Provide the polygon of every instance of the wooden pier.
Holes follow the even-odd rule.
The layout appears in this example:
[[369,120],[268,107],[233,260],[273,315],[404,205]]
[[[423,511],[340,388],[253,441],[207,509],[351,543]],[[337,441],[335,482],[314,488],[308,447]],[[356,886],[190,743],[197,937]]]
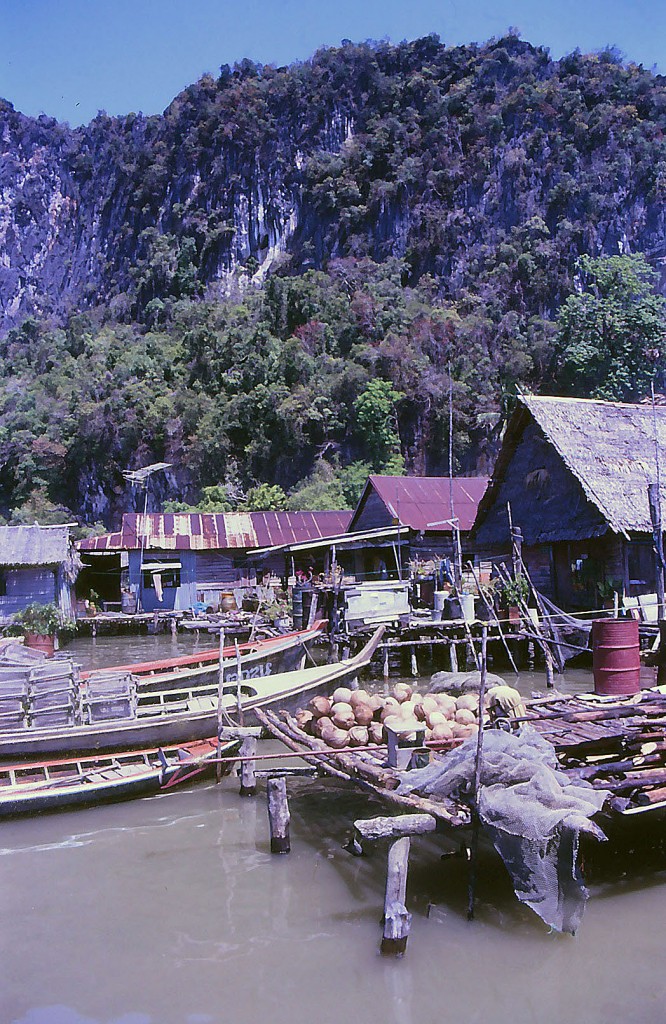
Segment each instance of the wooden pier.
[[[421,836],[438,836],[458,849],[473,850],[474,804],[468,796],[444,798],[396,792],[402,776],[390,762],[387,744],[369,744],[363,748],[333,749],[322,740],[305,732],[294,715],[268,711],[257,713],[263,729],[234,730],[234,738],[243,733],[244,741],[240,756],[241,795],[250,796],[257,792],[257,783],[265,780],[271,852],[284,855],[290,851],[288,784],[290,777],[309,778],[328,776],[351,783],[386,804],[387,815],[353,820],[345,848],[351,853],[362,854],[368,846],[386,846],[386,884],[380,952],[384,955],[404,955],[412,919],[405,900],[410,844]],[[514,732],[526,722],[554,747],[559,767],[572,781],[603,791],[604,805],[597,818],[603,827],[631,822],[635,816],[666,814],[666,693],[647,690],[633,696],[599,700],[593,695],[566,696],[555,693],[527,703],[525,715],[496,723]],[[412,747],[412,754],[441,761],[463,741],[455,740]],[[279,740],[287,750],[270,756],[256,753],[259,735]],[[280,767],[263,767],[275,757],[282,759]],[[292,757],[298,764],[287,764]]]

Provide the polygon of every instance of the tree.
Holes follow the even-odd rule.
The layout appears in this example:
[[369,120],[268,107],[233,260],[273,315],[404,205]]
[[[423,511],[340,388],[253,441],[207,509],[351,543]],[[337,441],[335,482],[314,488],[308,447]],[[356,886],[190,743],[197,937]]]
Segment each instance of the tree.
[[266,483],[262,483],[249,489],[244,503],[239,507],[239,511],[249,512],[270,511],[282,511],[287,509],[287,497],[283,489],[278,485],[273,485]]
[[659,391],[666,385],[666,299],[653,290],[657,277],[642,254],[594,258],[582,256],[579,265],[585,291],[568,297],[560,311],[558,322],[559,382],[570,394],[612,400],[636,400],[649,394],[651,381]]
[[405,397],[403,393],[395,390],[389,382],[380,379],[376,379],[369,382],[354,403],[358,429],[362,436],[364,445],[370,456],[371,468],[380,473],[390,462],[393,470],[399,470],[401,466],[400,447],[400,439],[397,428],[395,409],[395,403]]

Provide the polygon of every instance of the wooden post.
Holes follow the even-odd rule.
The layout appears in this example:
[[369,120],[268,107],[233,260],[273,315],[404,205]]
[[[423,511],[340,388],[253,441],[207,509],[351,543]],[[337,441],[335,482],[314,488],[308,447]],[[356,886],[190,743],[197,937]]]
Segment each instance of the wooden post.
[[267,784],[267,795],[270,835],[270,846],[272,854],[286,854],[290,852],[289,824],[290,820],[288,804],[286,781],[284,776],[268,779]]
[[468,920],[472,920],[474,916],[474,905],[476,878],[476,866],[478,851],[478,842],[480,825],[479,806],[479,796],[481,785],[485,695],[487,676],[487,626],[482,626],[479,702],[479,726],[477,736],[477,745],[475,765],[473,797],[472,811],[473,815],[473,824],[468,895]]
[[456,673],[459,671],[457,657],[456,645],[454,640],[450,640],[450,667],[451,671]]
[[222,776],[221,749],[221,733],[223,713],[224,664],[223,662],[224,654],[224,647],[225,637],[224,630],[221,626],[219,633],[218,685],[217,722],[218,742],[217,755],[216,778],[217,783],[220,783]]
[[241,727],[244,725],[244,713],[242,705],[242,695],[241,691],[242,681],[242,664],[240,651],[237,638],[235,638],[234,641],[236,658],[237,674],[237,685],[236,696],[238,720]]
[[383,676],[384,679],[388,681],[390,672],[389,665],[389,653],[388,644],[384,644]]
[[663,533],[660,496],[657,484],[648,484],[648,498],[653,530],[653,538],[655,557],[655,568],[657,603],[657,620],[664,619],[664,564]]
[[389,847],[388,854],[383,933],[380,950],[383,955],[401,956],[405,953],[411,920],[411,916],[405,906],[407,875],[410,845],[409,835],[394,841]]
[[414,646],[412,644],[411,651],[411,674],[414,678],[418,676],[418,668],[416,651]]
[[514,577],[521,575],[523,571],[522,548],[522,531],[520,527],[514,527],[512,530],[512,558]]
[[256,795],[256,762],[253,758],[257,751],[257,739],[252,736],[248,736],[242,742],[239,753],[241,758],[248,758],[248,760],[241,760],[240,779],[240,796],[245,797],[252,797]]

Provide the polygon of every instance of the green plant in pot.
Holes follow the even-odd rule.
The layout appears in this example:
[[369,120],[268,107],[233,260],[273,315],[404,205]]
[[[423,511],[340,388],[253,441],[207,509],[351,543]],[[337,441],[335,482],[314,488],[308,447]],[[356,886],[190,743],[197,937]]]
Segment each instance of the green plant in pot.
[[64,619],[60,610],[54,603],[44,604],[33,602],[14,616],[14,622],[18,623],[27,633],[43,636],[53,636],[64,624]]
[[70,625],[65,619],[60,610],[54,603],[44,604],[33,602],[14,616],[14,623],[20,626],[24,633],[26,646],[41,650],[48,655],[53,654],[56,636],[60,630]]
[[526,603],[530,592],[529,584],[525,576],[518,574],[515,577],[507,579],[502,585],[501,594],[503,600],[509,608],[514,607],[520,607],[520,605]]

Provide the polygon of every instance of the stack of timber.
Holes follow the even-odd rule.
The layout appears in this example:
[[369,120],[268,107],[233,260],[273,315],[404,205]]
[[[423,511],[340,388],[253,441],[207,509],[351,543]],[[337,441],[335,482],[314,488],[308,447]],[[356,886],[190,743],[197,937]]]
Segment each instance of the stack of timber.
[[[432,815],[442,830],[456,829],[469,825],[471,818],[469,808],[454,800],[444,799],[432,800],[415,795],[403,795],[396,792],[400,781],[396,769],[387,765],[387,746],[383,744],[369,744],[362,748],[336,749],[329,747],[325,741],[314,736],[309,735],[300,727],[296,717],[285,711],[277,712],[270,710],[256,715],[269,733],[281,741],[290,749],[301,754],[306,762],[316,768],[319,772],[359,784],[366,790],[376,794],[389,804],[405,811],[415,811]],[[437,745],[439,749],[451,749],[462,741],[453,739]]]
[[562,769],[572,776],[586,780],[595,788],[610,791],[613,795],[605,809],[612,816],[627,817],[666,810],[666,695],[657,689],[643,691],[629,697],[601,697],[594,695],[565,696],[559,695],[529,703],[525,720],[554,746]]

